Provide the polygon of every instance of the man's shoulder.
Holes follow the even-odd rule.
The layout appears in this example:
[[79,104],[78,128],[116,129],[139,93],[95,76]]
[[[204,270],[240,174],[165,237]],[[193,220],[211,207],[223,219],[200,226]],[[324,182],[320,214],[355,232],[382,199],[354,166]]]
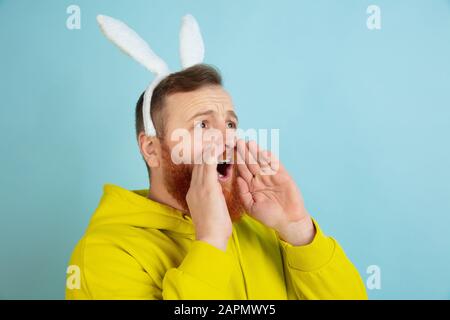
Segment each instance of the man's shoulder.
[[162,230],[154,228],[146,228],[123,224],[105,224],[103,225],[97,225],[93,227],[88,227],[80,242],[84,243],[84,246],[101,245],[105,246],[126,247],[137,247],[148,246],[148,245],[168,238],[167,234]]
[[176,249],[175,251],[176,246],[162,230],[138,228],[127,225],[109,224],[89,228],[78,242],[72,253],[70,264],[78,265],[85,270],[96,270],[104,268],[108,266],[120,265],[125,270],[132,270],[143,269],[150,273],[154,279],[159,279],[166,269],[174,266],[182,257]]

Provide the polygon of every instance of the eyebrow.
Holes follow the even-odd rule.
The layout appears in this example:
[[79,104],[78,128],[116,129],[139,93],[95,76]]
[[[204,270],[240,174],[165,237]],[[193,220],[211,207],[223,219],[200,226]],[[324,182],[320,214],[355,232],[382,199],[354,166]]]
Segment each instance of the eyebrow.
[[[208,110],[206,111],[197,113],[188,119],[188,121],[191,121],[196,118],[202,116],[206,116],[210,115],[214,113],[216,113],[216,111],[212,110]],[[234,118],[235,118],[236,121],[238,121],[238,117],[236,113],[232,110],[229,110],[225,113],[230,116]]]

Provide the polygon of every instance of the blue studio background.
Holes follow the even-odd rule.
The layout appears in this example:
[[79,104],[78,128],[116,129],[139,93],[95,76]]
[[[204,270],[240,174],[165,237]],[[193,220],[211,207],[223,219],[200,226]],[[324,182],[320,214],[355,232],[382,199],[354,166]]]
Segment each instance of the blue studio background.
[[[102,36],[95,19],[100,12],[124,20],[144,37],[173,70],[179,69],[178,38],[181,16],[191,12],[200,24],[206,47],[205,62],[216,65],[222,72],[226,87],[233,96],[243,128],[280,128],[280,157],[301,188],[307,207],[326,232],[338,239],[366,282],[368,266],[375,265],[381,269],[381,289],[367,290],[371,299],[450,299],[450,293],[450,29],[450,0],[409,0],[211,1],[108,1],[104,0],[42,1],[0,0],[0,133],[1,137],[0,298],[64,299],[65,271],[72,249],[83,233],[102,193],[103,184],[108,182],[132,189],[147,188],[146,169],[139,155],[134,135],[134,106],[139,95],[153,77],[142,67],[127,57]],[[74,4],[81,8],[81,30],[70,30],[66,27],[67,7]],[[368,30],[366,8],[373,3],[381,8],[381,30]]]

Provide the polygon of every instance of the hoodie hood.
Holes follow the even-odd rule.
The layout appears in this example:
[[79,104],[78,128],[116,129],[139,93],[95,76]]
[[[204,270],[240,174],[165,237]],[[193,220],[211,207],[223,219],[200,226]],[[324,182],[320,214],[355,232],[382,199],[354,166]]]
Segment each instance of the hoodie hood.
[[92,217],[89,225],[89,229],[97,227],[101,225],[114,224],[126,225],[141,228],[146,228],[171,231],[191,236],[195,234],[194,226],[190,216],[178,210],[147,198],[148,189],[134,190],[128,190],[113,184],[105,184],[103,188],[103,194],[99,204]]

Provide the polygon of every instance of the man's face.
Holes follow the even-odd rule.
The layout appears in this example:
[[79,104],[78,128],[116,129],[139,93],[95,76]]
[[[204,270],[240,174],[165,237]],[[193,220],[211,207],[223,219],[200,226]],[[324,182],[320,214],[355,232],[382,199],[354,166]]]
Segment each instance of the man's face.
[[162,166],[165,185],[168,191],[186,211],[187,210],[186,195],[189,189],[194,161],[202,161],[203,150],[207,145],[214,144],[215,148],[214,158],[218,160],[217,171],[217,178],[222,187],[230,216],[233,221],[239,220],[242,212],[242,206],[237,188],[237,168],[233,163],[235,158],[235,139],[234,135],[239,121],[234,111],[232,100],[228,93],[221,86],[209,86],[190,92],[172,94],[165,99],[165,124],[166,134],[162,146]]

